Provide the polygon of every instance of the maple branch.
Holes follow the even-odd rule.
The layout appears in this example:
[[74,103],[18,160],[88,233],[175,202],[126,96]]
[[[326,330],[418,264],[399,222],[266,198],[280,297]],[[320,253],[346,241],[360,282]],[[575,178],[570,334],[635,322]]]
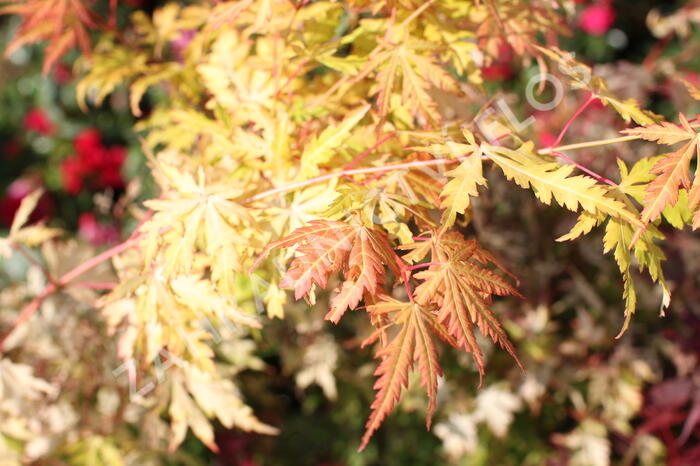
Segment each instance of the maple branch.
[[12,247],[23,255],[26,260],[40,269],[46,278],[48,282],[52,283],[55,281],[48,269],[35,258],[20,244],[13,242]]
[[287,79],[282,85],[275,93],[275,98],[278,98],[282,92],[293,80],[295,78],[300,74],[303,68],[308,62],[310,58],[304,58],[301,62],[293,72],[289,75]]
[[[343,168],[346,170],[351,169],[365,157],[388,140],[394,137],[397,134],[392,132],[386,136],[369,148],[359,155],[352,161]],[[376,174],[358,183],[351,179],[349,175],[344,175],[343,177],[352,182],[359,185],[365,185],[369,182],[377,177],[381,176],[381,174]]]
[[427,262],[425,263],[418,264],[411,266],[407,267],[407,271],[412,271],[420,268],[434,266],[440,266],[444,264],[441,262]]
[[435,2],[435,0],[429,0],[424,3],[410,15],[398,25],[397,29],[401,30],[400,29],[405,27],[424,12],[429,6]]
[[74,279],[105,261],[137,244],[141,237],[133,237],[122,243],[113,247],[75,267],[53,282],[48,284],[41,293],[37,296],[21,310],[20,314],[12,325],[0,338],[0,350],[1,352],[7,338],[21,325],[29,319],[38,309],[45,299],[55,292],[69,284]]
[[353,169],[359,162],[385,142],[392,138],[396,135],[395,131],[387,135],[378,141],[372,146],[359,155],[352,161],[344,167],[344,170]]
[[117,283],[107,282],[75,282],[71,286],[82,287],[97,290],[112,290],[117,287]]
[[394,254],[396,259],[397,264],[401,273],[403,283],[407,293],[410,302],[413,303],[415,300],[408,280],[408,268],[403,262],[398,255]]
[[139,236],[140,232],[139,231],[142,226],[153,216],[154,212],[152,209],[149,209],[144,216],[140,220],[136,227],[131,234],[128,239],[129,240],[130,240]]
[[652,70],[658,58],[668,46],[673,36],[673,33],[669,33],[654,45],[649,53],[642,63],[642,66],[648,70]]
[[595,147],[630,141],[641,139],[639,136],[625,136],[616,138],[597,140],[554,147],[550,147],[544,148],[538,151],[540,154],[547,155],[557,152]]
[[243,201],[243,203],[248,203],[256,201],[272,195],[291,191],[328,180],[335,178],[351,175],[386,172],[401,169],[407,169],[426,166],[437,165],[444,165],[459,162],[466,159],[466,155],[452,159],[440,159],[417,161],[386,165],[382,167],[373,167],[345,170],[339,172],[331,173],[306,180],[279,187],[259,193]]
[[564,154],[559,152],[552,152],[552,155],[557,157],[575,166],[582,171],[586,173],[597,180],[607,184],[614,187],[618,187],[618,184],[599,174],[575,161]]
[[58,279],[59,285],[64,286],[69,282],[107,260],[136,245],[140,241],[140,236],[135,236],[109,249],[77,266]]
[[372,181],[373,181],[383,176],[385,174],[383,173],[377,173],[365,179],[360,182],[361,185],[366,185]]
[[574,121],[582,114],[589,105],[593,103],[597,98],[593,93],[590,93],[589,97],[584,103],[572,116],[562,129],[555,141],[551,145],[550,147],[557,146],[561,141]]

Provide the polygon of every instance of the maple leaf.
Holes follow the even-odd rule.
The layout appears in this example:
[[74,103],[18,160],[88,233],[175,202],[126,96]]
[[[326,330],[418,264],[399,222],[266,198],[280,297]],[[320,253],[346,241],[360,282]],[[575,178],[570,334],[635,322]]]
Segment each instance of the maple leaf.
[[[394,198],[405,204],[430,208],[440,203],[440,194],[443,188],[444,182],[444,176],[435,171],[429,170],[424,167],[418,167],[422,169],[402,169],[393,171],[381,177],[377,182],[373,182],[368,185],[373,186],[380,186],[384,191],[392,194]],[[419,210],[411,211],[419,218],[416,220],[426,220],[424,212]],[[409,157],[407,161],[417,160],[422,160],[416,157]]]
[[[450,139],[444,143],[435,143],[427,146],[417,147],[415,149],[431,154],[439,158],[445,157],[450,158],[465,158],[456,168],[444,173],[450,180],[444,184],[440,194],[440,201],[438,205],[444,210],[441,220],[444,231],[454,224],[457,214],[464,214],[470,205],[472,196],[478,196],[478,186],[487,186],[487,181],[483,176],[482,158],[483,154],[482,147],[478,144],[474,135],[469,131],[463,128],[462,132],[468,143],[458,143]],[[415,135],[430,140],[433,135]],[[445,138],[441,134],[440,139]]]
[[281,281],[280,286],[294,289],[295,300],[310,294],[313,286],[325,287],[331,274],[342,271],[345,279],[339,288],[338,293],[331,299],[331,308],[324,318],[337,323],[347,309],[354,310],[365,295],[373,296],[378,294],[383,281],[384,266],[388,266],[396,276],[402,276],[399,267],[399,260],[385,239],[376,231],[362,225],[326,220],[312,220],[307,227],[298,228],[285,238],[268,244],[250,270],[254,269],[274,248],[287,248],[296,246],[297,257],[293,260]]
[[243,192],[220,183],[207,183],[203,171],[199,172],[197,180],[186,171],[161,162],[153,172],[167,190],[159,199],[148,200],[144,203],[155,212],[153,216],[140,227],[143,234],[144,265],[147,269],[158,257],[164,261],[163,273],[168,277],[188,273],[194,268],[194,259],[198,253],[203,252],[210,258],[212,279],[223,292],[233,292],[234,272],[245,270],[243,263],[248,252],[262,246],[264,237],[252,227],[253,218],[250,211],[237,202]]
[[329,161],[337,149],[339,145],[349,137],[352,130],[370,109],[370,105],[364,105],[349,115],[337,126],[329,126],[316,138],[309,144],[305,148],[301,158],[301,173],[304,178],[312,177],[318,174],[318,166]]
[[81,0],[10,0],[11,4],[0,7],[0,14],[16,14],[22,17],[22,22],[5,50],[5,57],[9,56],[24,45],[44,41],[48,42],[44,54],[42,71],[45,75],[57,61],[77,44],[85,55],[90,55],[90,35],[89,28],[95,28],[99,20],[97,16],[85,6],[85,2]]
[[511,391],[496,385],[492,385],[480,392],[476,399],[476,408],[473,414],[474,419],[479,422],[484,422],[495,435],[499,438],[503,438],[506,434],[508,429],[514,418],[514,414],[521,409],[522,405],[521,398]]
[[658,122],[662,118],[653,113],[642,109],[637,101],[633,99],[622,100],[609,91],[607,84],[603,78],[594,75],[590,67],[574,59],[573,54],[561,50],[555,47],[545,47],[534,45],[539,51],[557,62],[559,66],[559,70],[571,78],[571,86],[576,89],[585,89],[607,106],[611,106],[627,122],[634,121],[642,126]]
[[[635,232],[630,225],[617,219],[611,218],[606,225],[603,240],[605,254],[612,251],[623,279],[623,297],[625,301],[625,318],[621,329],[616,338],[620,338],[625,332],[629,326],[636,309],[637,297],[632,271],[633,262],[630,248],[632,248],[640,271],[647,269],[652,279],[660,284],[663,292],[661,307],[661,314],[670,304],[671,293],[665,280],[660,263],[666,259],[659,246],[654,243],[654,239],[664,239],[664,235],[652,226],[644,231],[639,240],[633,243]],[[562,241],[588,233],[592,228],[601,224],[604,220],[584,213],[569,234],[557,239]]]
[[10,257],[12,247],[21,244],[32,247],[37,246],[48,240],[60,235],[61,231],[58,229],[46,227],[40,223],[32,225],[26,225],[44,192],[42,188],[38,188],[23,198],[14,216],[9,233],[7,238],[0,238],[0,257]]
[[446,330],[431,311],[431,306],[426,306],[413,302],[402,302],[383,294],[379,303],[368,306],[368,312],[373,315],[385,315],[393,313],[392,324],[401,326],[391,341],[378,350],[375,357],[381,360],[375,372],[378,377],[374,387],[378,391],[371,406],[372,412],[366,424],[366,429],[359,451],[364,450],[373,434],[399,401],[403,390],[408,386],[409,376],[417,360],[421,385],[428,395],[428,407],[426,415],[426,425],[430,428],[432,415],[436,407],[438,379],[442,374],[438,358],[437,349],[430,334],[436,334],[448,343],[454,343]]
[[437,110],[437,106],[427,91],[432,87],[446,90],[457,88],[454,80],[443,68],[434,63],[431,57],[418,54],[413,50],[429,47],[429,43],[402,43],[397,47],[393,47],[389,50],[378,55],[374,61],[380,63],[385,62],[376,76],[377,84],[377,101],[380,115],[389,114],[391,98],[400,69],[402,87],[401,92],[401,102],[413,114],[419,113],[435,121],[440,121],[441,117]]
[[[89,96],[94,104],[98,106],[102,104],[105,98],[115,90],[118,86],[140,74],[152,70],[147,64],[148,57],[145,52],[114,44],[109,40],[102,40],[95,48],[96,53],[89,62],[83,58],[78,61],[88,72],[78,83],[76,87],[76,98],[80,107],[87,112],[87,102]],[[132,95],[132,110],[138,110],[138,102],[145,91],[144,89]],[[138,112],[133,113],[138,116]]]
[[[163,81],[169,82],[178,81],[178,76],[182,76],[184,67],[182,63],[175,61],[160,63],[163,48],[168,42],[175,41],[184,30],[190,30],[200,25],[206,17],[202,9],[183,7],[171,3],[155,11],[152,18],[138,10],[133,15],[132,20],[135,25],[135,32],[143,45],[151,46],[151,50],[130,45],[119,44],[117,36],[103,35],[91,54],[79,57],[76,63],[77,67],[86,73],[76,87],[76,96],[79,104],[83,110],[88,111],[85,103],[89,95],[96,106],[100,105],[108,95],[114,91],[117,86],[130,82],[130,109],[135,116],[141,116],[140,100],[149,88]],[[209,80],[207,75],[202,72],[202,76],[209,85],[208,90],[218,96],[216,84],[222,85],[214,79]],[[152,62],[150,53],[156,55],[157,63]],[[230,52],[233,47],[229,47],[228,59],[232,58]],[[221,54],[211,54],[215,57]]]
[[330,335],[323,335],[316,339],[309,345],[305,349],[302,361],[302,367],[295,377],[295,382],[299,388],[305,389],[312,384],[318,385],[329,400],[337,400],[337,391],[336,380],[333,373],[337,367],[338,355],[338,346]]
[[358,215],[365,225],[376,225],[385,230],[392,238],[396,237],[403,243],[410,243],[412,235],[411,231],[405,220],[409,212],[415,221],[432,224],[429,211],[431,205],[421,201],[411,192],[412,199],[401,194],[389,192],[393,186],[387,186],[385,180],[392,184],[392,180],[389,178],[380,182],[374,182],[363,185],[347,184],[340,186],[337,190],[339,195],[322,216],[326,218],[335,220]]
[[[608,217],[602,214],[595,215],[584,211],[569,233],[557,239],[557,241],[566,241],[575,239],[590,232],[594,228],[607,222],[603,239],[604,253],[612,252],[623,279],[623,297],[625,301],[625,319],[617,338],[621,337],[629,326],[632,317],[636,310],[637,296],[632,274],[632,250],[640,271],[647,269],[652,280],[660,284],[663,293],[661,312],[670,304],[671,292],[665,280],[661,264],[666,259],[660,247],[654,241],[663,240],[664,236],[653,224],[641,231],[639,238],[635,241],[635,231],[632,225],[618,218]],[[618,160],[621,180],[617,190],[612,193],[636,215],[637,210],[630,201],[630,197],[639,201],[644,196],[643,185],[653,178],[648,169],[655,163],[655,159],[641,159],[629,170],[622,160]]]
[[[484,356],[476,341],[472,327],[477,326],[484,335],[490,337],[510,353],[522,368],[513,347],[489,307],[492,294],[519,296],[518,292],[496,273],[486,268],[486,264],[493,264],[488,253],[480,249],[476,241],[466,241],[458,232],[443,233],[423,242],[401,246],[405,250],[410,250],[411,260],[421,260],[431,251],[433,261],[441,260],[441,265],[431,265],[429,269],[415,275],[422,282],[416,289],[416,300],[406,303],[385,296],[367,308],[377,329],[369,341],[382,337],[375,357],[381,360],[375,372],[378,377],[374,387],[377,391],[360,449],[364,449],[373,434],[399,401],[403,390],[408,386],[410,373],[416,360],[421,374],[421,383],[428,396],[426,422],[429,429],[436,404],[437,380],[442,373],[431,334],[435,334],[450,345],[472,353],[479,369],[480,379],[483,380]],[[386,341],[385,328],[390,325],[402,325],[390,342]],[[390,323],[386,315],[394,313]]]
[[493,55],[497,54],[499,48],[506,42],[517,54],[522,55],[528,51],[532,52],[537,45],[537,35],[542,29],[564,32],[565,30],[553,6],[547,5],[547,2],[530,2],[523,4],[519,2],[486,0],[482,2],[476,2],[475,7],[481,7],[479,18],[484,18],[477,25],[476,34],[479,39],[480,49],[488,51]]
[[454,224],[457,214],[464,214],[470,203],[470,196],[478,196],[477,186],[484,186],[488,183],[483,176],[482,161],[481,159],[482,155],[480,150],[475,150],[456,168],[447,172],[446,175],[452,178],[445,186],[441,194],[442,200],[440,207],[445,210],[442,217],[443,228],[448,228]]
[[[421,195],[424,200],[432,205],[439,205],[442,186],[439,173],[435,172],[422,172],[418,170],[408,170],[403,174],[400,186],[406,195],[411,196]],[[391,183],[391,174],[384,178],[385,183]],[[397,170],[396,176],[401,176]]]
[[458,413],[453,411],[448,415],[446,420],[441,422],[435,426],[434,432],[436,436],[442,440],[445,452],[450,459],[456,461],[475,451],[478,447],[479,443],[478,432],[478,423],[471,414],[466,414]]
[[[444,67],[439,64],[434,56],[424,52],[441,51],[432,42],[413,39],[407,32],[408,25],[427,9],[433,1],[424,3],[402,22],[396,25],[389,23],[384,39],[377,37],[377,46],[365,57],[352,56],[333,60],[330,64],[337,69],[357,68],[357,62],[364,59],[365,63],[354,76],[346,74],[330,89],[333,91],[348,83],[354,83],[366,78],[374,73],[376,85],[371,92],[377,99],[378,114],[382,117],[386,117],[397,103],[393,98],[400,83],[401,87],[399,103],[405,107],[411,115],[419,114],[432,121],[441,121],[442,117],[438,111],[436,103],[428,91],[433,88],[449,91],[458,89],[457,82]],[[374,26],[370,25],[361,25],[353,36],[362,37],[361,31],[372,31]],[[327,58],[324,63],[329,63]]]
[[691,209],[696,210],[693,220],[693,228],[697,229],[700,225],[700,171],[697,171],[691,189],[690,172],[690,163],[696,156],[700,161],[700,134],[693,128],[684,115],[679,114],[680,126],[667,122],[624,130],[623,133],[636,136],[646,140],[666,145],[674,145],[681,142],[687,142],[681,148],[659,159],[651,170],[652,174],[659,175],[647,185],[641,220],[646,224],[652,222],[658,218],[667,206],[673,206],[677,204],[680,187],[689,189],[689,205]]
[[277,429],[263,423],[254,416],[250,407],[244,404],[240,397],[237,387],[230,380],[216,378],[195,368],[187,366],[172,368],[169,374],[170,404],[168,411],[173,431],[168,447],[171,452],[184,440],[188,427],[192,430],[195,436],[214,452],[219,451],[214,439],[214,428],[206,417],[217,417],[222,424],[227,428],[237,427],[245,431],[269,435],[274,435],[278,433]]
[[212,52],[205,63],[197,65],[197,71],[206,84],[208,91],[215,97],[208,102],[208,106],[220,105],[230,111],[235,109],[236,117],[244,120],[249,118],[259,122],[262,109],[267,109],[273,107],[273,100],[276,85],[271,71],[262,64],[254,67],[244,66],[247,62],[255,57],[251,52],[251,45],[247,38],[246,34],[231,30],[222,30],[212,46]]
[[[630,225],[617,219],[611,219],[606,226],[604,238],[604,254],[614,250],[614,257],[623,278],[623,297],[625,301],[625,319],[617,338],[621,337],[628,328],[636,307],[636,292],[631,272],[632,264],[632,257],[629,246],[633,244],[634,230]],[[662,311],[669,305],[671,293],[665,281],[661,267],[661,262],[666,259],[660,248],[654,243],[654,239],[661,239],[665,237],[655,228],[650,228],[645,231],[640,240],[634,243],[634,254],[640,270],[647,268],[653,280],[661,284],[664,296],[661,307]]]
[[303,190],[296,191],[290,199],[282,198],[279,201],[281,206],[267,206],[267,212],[271,214],[271,224],[277,237],[282,237],[292,231],[303,226],[308,222],[315,219],[337,201],[339,194],[335,189],[337,180],[331,180],[330,184],[321,184],[307,188]]
[[[466,241],[456,232],[445,235],[447,242],[443,243],[443,234],[432,239],[432,262],[441,265],[432,265],[426,270],[415,274],[415,278],[423,281],[416,288],[415,293],[417,302],[424,305],[435,302],[438,307],[437,320],[446,326],[449,333],[456,340],[456,346],[472,353],[482,380],[485,364],[483,354],[476,341],[473,328],[477,326],[483,335],[489,337],[507,351],[520,364],[513,347],[497,319],[489,308],[493,294],[503,296],[521,296],[514,287],[495,272],[485,267],[488,263],[496,265],[489,258],[489,254],[483,254],[475,241]],[[456,247],[455,242],[461,245]]]
[[686,79],[680,78],[676,78],[683,84],[684,84],[688,91],[688,92],[695,100],[700,101],[700,88]]
[[124,320],[136,332],[135,341],[146,361],[153,361],[162,349],[183,360],[190,362],[208,372],[214,372],[213,351],[207,343],[212,338],[211,323],[225,323],[242,327],[261,328],[260,323],[249,313],[239,308],[232,294],[221,294],[212,281],[195,275],[181,275],[168,281],[163,279],[162,265],[147,274],[139,273],[138,269],[133,270],[129,278],[100,300],[100,306],[104,306],[105,313],[117,322]]
[[549,205],[553,197],[561,206],[576,212],[580,206],[584,210],[593,214],[604,213],[614,217],[621,218],[635,225],[642,226],[640,220],[624,204],[611,196],[607,187],[597,184],[595,179],[581,175],[570,176],[575,167],[571,165],[562,165],[557,162],[545,160],[534,152],[532,143],[528,142],[517,150],[512,150],[505,147],[489,146],[483,153],[492,160],[501,168],[508,179],[512,179],[520,186],[526,189],[532,188],[537,198],[545,204]]
[[338,292],[331,301],[331,310],[326,318],[335,323],[339,321],[346,309],[355,309],[366,293],[372,296],[378,295],[379,287],[382,282],[381,278],[384,268],[380,258],[377,254],[366,230],[360,231],[348,258],[348,264],[349,270],[345,273],[346,279],[342,284]]

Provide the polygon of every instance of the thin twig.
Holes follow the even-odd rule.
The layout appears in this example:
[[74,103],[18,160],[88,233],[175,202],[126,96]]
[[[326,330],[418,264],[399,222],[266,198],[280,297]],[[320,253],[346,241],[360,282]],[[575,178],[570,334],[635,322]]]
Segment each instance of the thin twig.
[[58,281],[59,285],[64,286],[69,282],[107,260],[136,245],[141,240],[140,235],[129,239],[107,250],[74,268],[62,276]]
[[268,190],[253,196],[243,201],[243,203],[248,203],[256,201],[272,195],[291,191],[328,180],[340,177],[352,175],[374,173],[378,173],[402,169],[407,169],[426,166],[452,164],[464,160],[466,156],[450,159],[439,159],[409,162],[387,165],[380,167],[373,167],[345,170],[328,174]]
[[0,352],[6,340],[16,329],[30,318],[35,313],[46,298],[67,285],[73,280],[101,263],[106,261],[118,254],[136,245],[141,237],[132,237],[126,241],[107,250],[72,269],[52,283],[49,283],[40,294],[24,307],[15,321],[0,339]]
[[352,161],[344,167],[344,170],[352,169],[362,160],[369,154],[375,150],[380,146],[390,139],[391,139],[397,134],[393,132],[387,135],[378,141],[372,146],[359,155]]
[[562,159],[568,163],[573,165],[582,171],[586,173],[597,180],[607,184],[614,187],[618,187],[618,184],[582,165],[570,158],[564,154],[559,152],[552,152],[552,155]]
[[43,273],[46,279],[49,283],[53,283],[55,281],[47,268],[42,264],[35,258],[20,244],[13,242],[12,247],[19,252],[32,264],[39,268]]
[[625,136],[622,137],[578,143],[555,147],[549,147],[539,150],[540,154],[548,155],[554,152],[558,152],[595,147],[630,141],[641,139],[639,136]]
[[557,146],[561,141],[567,132],[569,128],[573,123],[585,110],[597,97],[592,93],[590,93],[589,97],[584,103],[573,115],[565,125],[561,131],[557,138],[550,146]]
[[131,234],[129,238],[130,239],[132,239],[140,235],[140,228],[153,216],[154,212],[152,209],[149,209],[145,215],[141,219],[134,230]]
[[[355,166],[369,154],[375,150],[385,142],[390,139],[394,137],[396,133],[390,133],[362,153],[360,154],[347,165],[342,169],[346,170],[354,168]],[[353,180],[349,175],[342,176],[349,181],[356,184],[361,186],[366,184],[369,180],[365,180],[361,182],[357,182]]]
[[395,253],[394,254],[395,259],[400,271],[403,283],[407,293],[410,302],[413,303],[415,300],[409,283],[409,279],[408,268],[400,257]]
[[407,267],[408,272],[409,271],[413,271],[417,269],[426,267],[435,266],[440,266],[444,264],[440,262],[428,262],[426,263],[422,263]]
[[647,70],[652,70],[658,58],[662,55],[663,51],[667,48],[670,42],[673,37],[673,33],[669,33],[665,36],[653,46],[651,50],[642,63],[642,66]]
[[76,282],[71,284],[71,286],[80,287],[97,290],[112,290],[117,287],[117,283],[107,282]]
[[304,66],[308,63],[309,59],[305,57],[301,62],[294,71],[290,74],[286,80],[282,85],[275,93],[274,97],[277,98],[281,95],[282,91],[300,74]]

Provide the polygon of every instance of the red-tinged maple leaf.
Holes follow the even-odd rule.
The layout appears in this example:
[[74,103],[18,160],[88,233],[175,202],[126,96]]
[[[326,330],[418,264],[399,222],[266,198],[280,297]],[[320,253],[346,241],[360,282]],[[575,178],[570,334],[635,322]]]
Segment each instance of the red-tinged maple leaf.
[[84,54],[89,55],[90,51],[90,38],[88,28],[95,28],[97,24],[97,17],[84,4],[94,2],[79,0],[13,0],[10,4],[0,8],[0,14],[16,14],[22,17],[22,21],[14,37],[7,47],[4,56],[9,56],[24,45],[43,41],[47,42],[42,70],[45,74],[68,50],[78,45]]
[[367,308],[371,315],[382,316],[392,314],[392,324],[401,326],[392,340],[377,351],[376,357],[381,360],[374,374],[379,377],[373,387],[378,391],[371,406],[372,412],[366,424],[366,430],[359,450],[362,451],[367,445],[371,437],[398,402],[404,388],[408,386],[409,376],[417,360],[421,385],[428,395],[428,407],[426,415],[426,425],[430,428],[432,415],[436,407],[438,380],[442,373],[439,363],[437,349],[431,335],[435,334],[450,344],[455,343],[444,328],[438,321],[432,311],[433,306],[425,306],[412,302],[402,302],[387,296],[382,296],[381,301]]
[[[643,139],[666,145],[673,145],[683,142],[687,142],[684,146],[660,159],[650,172],[658,176],[648,184],[641,219],[645,224],[652,222],[658,218],[667,206],[673,206],[677,203],[680,187],[690,189],[689,204],[692,210],[696,210],[693,222],[693,229],[700,227],[700,215],[697,210],[700,205],[700,177],[697,173],[691,189],[690,172],[690,164],[693,158],[697,156],[700,161],[700,135],[683,114],[679,114],[680,126],[667,122],[629,129],[622,132],[627,134],[637,136]],[[635,239],[639,236],[640,230],[635,235]]]
[[339,292],[331,301],[331,312],[325,317],[335,323],[339,321],[346,309],[355,309],[366,293],[377,296],[382,281],[381,277],[384,271],[384,267],[381,261],[381,257],[376,253],[378,245],[373,244],[372,239],[366,229],[361,229],[358,234],[348,259],[348,270],[345,274],[346,278],[340,287]]
[[[475,241],[457,240],[462,236],[455,232],[431,239],[432,263],[440,265],[431,265],[427,270],[417,273],[414,277],[423,281],[415,290],[417,302],[424,305],[435,303],[438,307],[437,320],[446,326],[449,334],[455,338],[457,348],[462,348],[473,355],[482,379],[485,363],[483,354],[477,343],[473,328],[477,326],[483,335],[489,337],[512,355],[520,366],[516,353],[505,332],[489,307],[492,301],[492,295],[509,296],[521,296],[514,287],[493,270],[486,267],[489,263],[497,267],[497,263],[484,251],[480,249]],[[424,251],[425,246],[421,244],[417,247]]]
[[400,260],[380,233],[362,225],[323,220],[313,220],[308,226],[297,229],[288,236],[267,246],[252,268],[256,266],[273,248],[285,248],[297,246],[297,255],[279,284],[283,287],[293,288],[297,299],[309,294],[314,284],[324,288],[331,274],[342,271],[345,279],[339,288],[339,292],[331,301],[331,308],[325,317],[336,324],[347,309],[355,309],[364,296],[373,296],[378,294],[383,283],[384,266],[388,266],[396,276],[400,276],[399,264]]
[[399,246],[400,250],[409,250],[410,252],[401,258],[410,263],[417,263],[424,259],[431,252],[436,257],[438,254],[436,246],[443,250],[449,254],[454,254],[463,249],[468,249],[471,253],[471,259],[479,262],[485,266],[491,264],[511,278],[518,285],[520,280],[504,266],[489,252],[479,247],[477,240],[466,240],[460,233],[452,231],[453,232],[444,232],[433,238],[426,237],[424,241],[417,242]]

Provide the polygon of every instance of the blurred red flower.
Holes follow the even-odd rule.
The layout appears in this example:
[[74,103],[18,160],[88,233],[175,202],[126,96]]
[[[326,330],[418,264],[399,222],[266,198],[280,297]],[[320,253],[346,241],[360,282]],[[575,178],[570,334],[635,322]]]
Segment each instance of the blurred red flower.
[[117,188],[122,187],[124,183],[121,173],[121,168],[126,157],[126,149],[122,146],[113,146],[109,148],[104,148],[102,154],[102,158],[97,180],[98,185],[104,187],[113,187]]
[[99,131],[94,128],[89,128],[78,134],[74,140],[76,154],[63,160],[61,168],[63,179],[63,186],[67,193],[76,194],[84,188],[100,190],[110,187],[119,188],[123,187],[124,183],[121,173],[121,169],[126,157],[126,149],[122,146],[105,147],[102,143]]
[[55,129],[53,122],[48,117],[42,109],[38,108],[34,108],[25,115],[24,122],[24,128],[28,131],[32,131],[47,136],[52,135]]
[[604,34],[611,28],[615,21],[615,12],[612,6],[607,3],[597,3],[584,8],[584,9],[578,19],[579,27],[585,32],[592,35],[599,36]]
[[62,161],[61,168],[63,187],[66,192],[70,194],[76,194],[83,189],[83,170],[82,165],[79,159],[75,157],[70,157]]
[[485,81],[506,81],[512,78],[514,75],[511,65],[513,57],[513,52],[511,47],[507,45],[502,45],[499,49],[498,57],[490,64],[481,68],[481,72],[482,76]]
[[87,156],[92,153],[99,151],[102,146],[100,132],[95,128],[88,128],[79,133],[75,138],[73,142],[76,153],[83,156]]
[[511,79],[513,76],[513,72],[509,64],[495,64],[486,66],[481,69],[482,78],[486,81],[505,81]]

